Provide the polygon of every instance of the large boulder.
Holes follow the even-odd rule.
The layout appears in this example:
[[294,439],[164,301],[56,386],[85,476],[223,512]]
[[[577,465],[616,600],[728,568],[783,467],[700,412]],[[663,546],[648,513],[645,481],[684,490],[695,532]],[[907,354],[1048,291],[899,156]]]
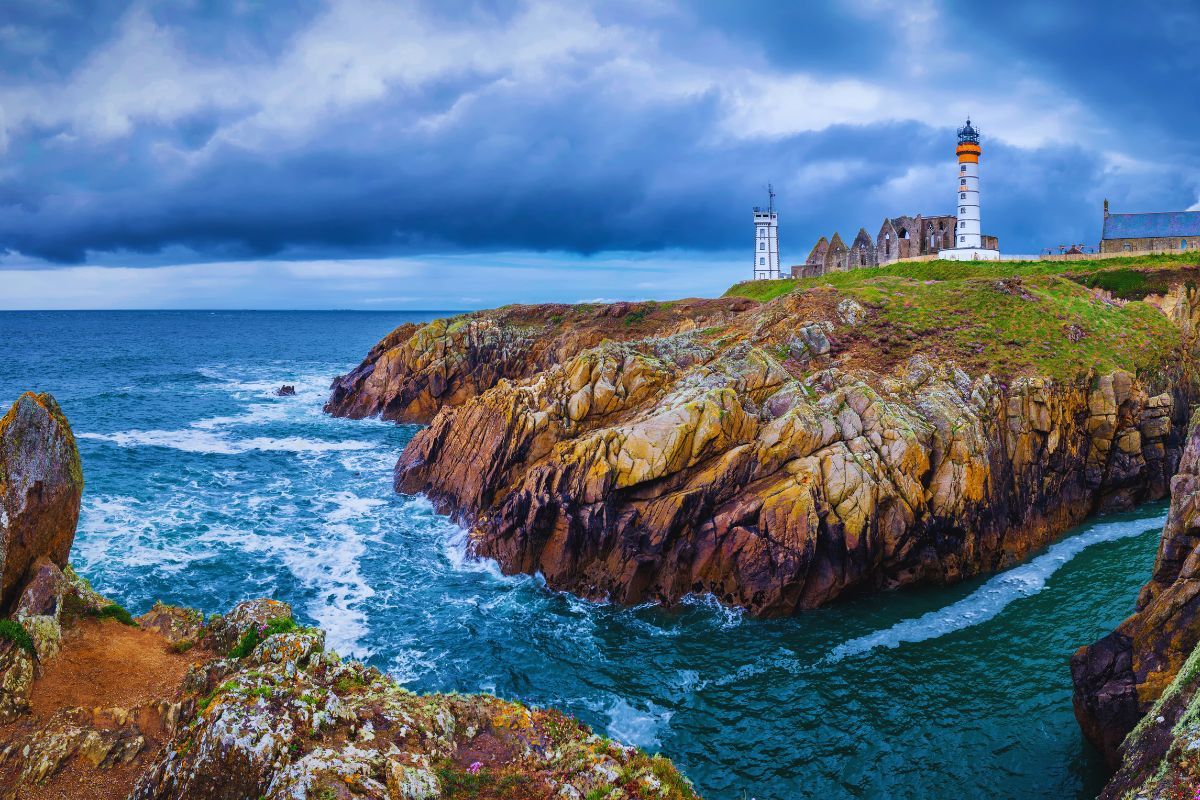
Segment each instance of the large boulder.
[[48,394],[24,393],[0,420],[0,611],[8,611],[13,607],[36,562],[43,557],[59,568],[66,566],[79,514],[83,480],[80,458],[69,424],[55,400]]

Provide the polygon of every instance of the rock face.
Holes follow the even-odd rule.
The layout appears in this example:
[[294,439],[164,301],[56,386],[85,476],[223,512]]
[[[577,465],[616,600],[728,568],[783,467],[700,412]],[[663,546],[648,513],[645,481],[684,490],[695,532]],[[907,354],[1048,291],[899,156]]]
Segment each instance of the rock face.
[[735,315],[756,304],[745,299],[727,298],[715,300],[686,300],[675,303],[619,303],[611,306],[575,305],[511,306],[492,312],[478,312],[423,325],[405,324],[379,342],[355,370],[334,380],[326,412],[353,418],[376,416],[399,422],[428,424],[440,408],[461,404],[495,385],[501,379],[522,379],[600,343],[604,339],[634,339],[646,335],[647,330],[686,331],[727,322]]
[[[1095,511],[1164,496],[1179,455],[1179,435],[1171,420],[1177,403],[1170,393],[1151,394],[1130,375],[1120,372],[1065,387],[1034,378],[1006,386],[916,357],[892,377],[829,368],[797,381],[770,352],[744,345],[710,353],[694,343],[601,345],[520,384],[505,382],[458,408],[444,410],[405,450],[395,470],[398,491],[424,494],[472,526],[472,547],[512,571],[541,572],[552,587],[628,603],[675,600],[702,591],[758,613],[782,614],[817,606],[854,591],[890,588],[919,581],[947,582],[1007,565]],[[820,354],[820,337],[803,334],[804,351]]]
[[[416,434],[396,463],[396,490],[423,494],[471,529],[471,548],[513,572],[541,572],[552,587],[624,603],[670,602],[701,592],[761,614],[788,614],[851,594],[924,582],[943,583],[1005,567],[1096,511],[1119,509],[1166,496],[1180,453],[1189,405],[1193,400],[1194,297],[1180,288],[1134,310],[1061,279],[1046,286],[988,279],[967,286],[977,303],[1033,325],[1056,292],[1112,322],[1081,316],[1077,324],[1088,347],[1130,320],[1155,334],[1171,357],[1141,375],[1121,369],[1054,379],[1027,374],[1004,380],[957,369],[953,358],[976,359],[984,346],[975,339],[933,335],[922,353],[903,307],[889,311],[826,287],[797,292],[763,305],[671,307],[517,307],[399,329],[378,345],[356,371],[337,381],[327,410],[353,416],[370,414],[431,425]],[[1084,347],[1063,338],[1057,322],[1051,338],[1067,347]],[[920,283],[895,284],[901,298]],[[1026,346],[1022,359],[1044,350]]]
[[[1196,414],[1178,472],[1172,480],[1171,503],[1167,522],[1164,528],[1152,577],[1140,592],[1134,614],[1103,639],[1076,652],[1071,661],[1076,715],[1084,732],[1115,766],[1121,758],[1121,742],[1174,680],[1200,640],[1200,423],[1200,414]],[[1160,755],[1145,738],[1139,745],[1140,758],[1155,758]],[[1165,749],[1167,741],[1158,742]]]
[[71,430],[58,405],[49,394],[23,394],[0,421],[0,611],[10,610],[19,596],[19,589],[29,577],[34,564],[43,558],[60,568],[66,566],[79,513],[83,479],[79,456]]
[[[243,658],[219,658],[194,667],[185,680],[182,719],[175,735],[136,783],[131,796],[135,800],[164,800],[168,798],[296,798],[353,797],[406,800],[478,795],[520,798],[584,797],[589,791],[610,793],[619,785],[628,797],[677,799],[696,796],[668,762],[612,743],[557,712],[533,710],[491,697],[450,695],[414,695],[374,669],[345,662],[325,649],[323,632],[289,625],[267,635]],[[220,629],[241,636],[255,628],[265,606],[260,602],[237,607]],[[277,605],[268,608],[272,621],[290,623],[290,611]],[[220,640],[215,634],[201,639],[209,643]]]

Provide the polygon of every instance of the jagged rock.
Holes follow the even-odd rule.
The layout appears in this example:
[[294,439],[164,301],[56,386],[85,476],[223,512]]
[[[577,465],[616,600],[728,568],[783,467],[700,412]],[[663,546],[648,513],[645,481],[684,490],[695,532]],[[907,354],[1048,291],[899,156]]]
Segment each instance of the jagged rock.
[[288,385],[283,385],[275,391],[275,395],[281,397],[292,396],[296,396],[296,390],[294,385]]
[[[156,632],[172,645],[179,645],[187,643],[196,644],[205,632],[205,621],[203,615],[195,610],[166,605],[160,601],[155,603],[151,610],[136,619],[137,623],[142,627]],[[228,631],[226,637],[222,639],[222,643],[233,634]],[[239,633],[234,641],[241,637]]]
[[[1171,480],[1171,503],[1152,577],[1139,594],[1135,612],[1114,631],[1092,645],[1080,648],[1071,659],[1075,713],[1085,734],[1114,766],[1119,762],[1121,742],[1174,679],[1184,661],[1200,641],[1200,423],[1200,411],[1191,419],[1191,430],[1177,473]],[[1141,431],[1160,429],[1156,416]]]
[[36,561],[43,557],[60,568],[66,565],[78,518],[83,481],[82,470],[74,438],[60,408],[49,394],[25,393],[0,420],[0,609],[9,609],[13,606]]
[[32,576],[26,584],[19,600],[13,618],[23,626],[32,638],[38,661],[45,661],[53,657],[59,650],[62,634],[60,618],[64,597],[70,588],[70,583],[60,568],[43,556],[36,563],[32,569]]
[[253,628],[263,628],[271,621],[291,619],[292,611],[288,604],[270,599],[257,599],[240,603],[230,612],[212,623],[205,638],[206,644],[219,654],[226,653],[239,643],[245,633]]
[[439,409],[459,405],[489,389],[503,379],[523,379],[608,339],[618,341],[645,337],[644,323],[653,316],[658,337],[720,325],[756,303],[736,297],[712,300],[686,300],[671,304],[627,303],[601,307],[598,315],[587,305],[508,306],[493,312],[479,312],[419,325],[402,325],[377,344],[355,370],[334,380],[326,413],[354,418],[378,415],[399,422],[429,423]]
[[34,677],[34,656],[12,640],[0,638],[0,724],[14,720],[28,709]]
[[[203,700],[195,717],[178,731],[138,781],[131,796],[135,800],[183,800],[187,798],[229,798],[363,797],[381,800],[432,800],[442,795],[439,775],[464,776],[480,736],[488,740],[493,754],[486,767],[500,777],[516,777],[532,790],[530,796],[552,796],[564,774],[587,791],[609,794],[620,784],[668,800],[684,800],[679,790],[667,790],[655,775],[673,771],[667,762],[612,743],[556,712],[533,710],[488,696],[416,695],[405,690],[377,670],[342,660],[323,650],[323,632],[303,629],[268,636],[246,660],[221,659],[225,674]],[[590,769],[595,762],[614,765],[608,773]]]
[[[892,377],[832,368],[796,381],[768,351],[744,344],[715,352],[702,362],[682,364],[648,353],[648,344],[608,342],[522,382],[503,382],[474,399],[443,412],[411,441],[396,465],[396,489],[425,495],[472,528],[471,547],[511,571],[540,572],[552,587],[623,602],[674,601],[697,591],[768,615],[821,605],[849,592],[922,582],[949,582],[1010,564],[1095,511],[1162,496],[1180,451],[1171,395],[1150,395],[1126,372],[1064,384],[1030,377],[1005,388],[987,376],[973,380],[953,366],[916,356]],[[806,327],[817,350],[822,348],[823,323]]]
[[867,315],[866,310],[861,304],[850,298],[846,298],[838,302],[837,307],[838,318],[846,325],[854,326],[859,324],[865,320]]

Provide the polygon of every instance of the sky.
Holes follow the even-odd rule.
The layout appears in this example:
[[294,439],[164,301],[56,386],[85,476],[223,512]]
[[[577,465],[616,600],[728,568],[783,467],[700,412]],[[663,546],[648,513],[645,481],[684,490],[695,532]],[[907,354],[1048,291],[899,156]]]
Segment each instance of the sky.
[[983,226],[1011,254],[1099,241],[1103,199],[1116,211],[1200,209],[1200,4],[1192,2],[879,2],[588,0],[377,2],[370,0],[185,2],[0,0],[0,308],[265,308],[470,309],[516,302],[566,302],[711,296],[750,276],[753,252],[752,206],[766,204],[766,183],[775,186],[783,266],[802,262],[819,235],[877,233],[884,216],[954,213],[955,129],[969,116],[982,132],[981,211]]

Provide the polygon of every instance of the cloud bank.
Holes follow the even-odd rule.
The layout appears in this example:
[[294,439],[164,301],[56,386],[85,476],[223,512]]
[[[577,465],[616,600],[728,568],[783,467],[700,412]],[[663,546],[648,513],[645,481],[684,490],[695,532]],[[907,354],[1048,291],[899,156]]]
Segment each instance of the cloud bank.
[[[7,3],[0,39],[0,269],[205,267],[275,260],[336,265],[359,259],[385,264],[455,257],[485,269],[500,252],[565,263],[578,275],[604,264],[659,255],[678,293],[720,288],[738,278],[750,204],[763,202],[763,184],[773,182],[779,195],[785,263],[798,263],[819,234],[876,227],[884,214],[949,212],[954,127],[969,113],[985,132],[983,227],[1013,253],[1097,239],[1102,198],[1121,211],[1187,208],[1200,200],[1197,81],[1200,12],[1188,3],[1158,3],[1152,12],[1123,4],[1015,2],[989,17],[982,7],[918,0],[897,7],[872,0],[833,4],[624,2],[332,2],[192,4],[133,2],[98,16],[89,3]],[[408,297],[446,296],[435,268],[410,273]],[[701,263],[728,262],[735,274],[698,281],[679,252]],[[534,296],[486,279],[481,303]],[[555,287],[546,299],[566,299],[572,287]]]

